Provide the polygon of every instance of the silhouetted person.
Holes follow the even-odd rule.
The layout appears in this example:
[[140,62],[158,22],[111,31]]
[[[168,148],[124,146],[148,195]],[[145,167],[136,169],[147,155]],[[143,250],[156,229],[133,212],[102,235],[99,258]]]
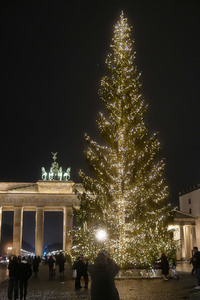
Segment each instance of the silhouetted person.
[[83,264],[84,262],[83,271],[83,275],[85,284],[84,288],[88,288],[89,279],[88,276],[88,259],[84,258],[83,259]]
[[195,272],[195,266],[194,255],[195,253],[193,249],[192,252],[192,256],[190,260],[190,264],[192,264],[192,269],[191,274],[194,274]]
[[193,247],[193,253],[194,251],[193,259],[195,270],[197,278],[197,286],[194,288],[197,289],[199,290],[200,288],[200,252],[199,252],[197,247]]
[[20,296],[20,300],[22,300],[24,296],[24,300],[26,299],[27,292],[28,280],[31,277],[32,273],[31,265],[29,264],[25,258],[24,256],[20,264],[19,265],[19,280]]
[[59,254],[57,258],[57,262],[59,266],[59,270],[60,276],[62,272],[64,276],[64,265],[66,261],[66,260],[62,252],[60,253]]
[[36,255],[33,260],[33,264],[32,262],[33,266],[33,272],[35,273],[36,277],[39,271],[39,266],[40,260]]
[[75,289],[77,290],[82,288],[81,283],[80,285],[81,278],[83,275],[85,266],[83,260],[83,256],[79,256],[81,257],[78,257],[76,261],[75,261],[73,265],[73,269],[75,269],[77,273],[76,275],[75,284]]
[[169,272],[169,263],[167,258],[165,254],[163,253],[161,256],[161,264],[162,274],[164,275],[164,279],[167,280],[168,280],[167,276]]
[[115,285],[114,279],[120,268],[119,267],[114,261],[114,260],[107,258],[105,254],[103,253],[99,253],[97,257],[95,258],[94,263],[95,264],[89,265],[88,270],[91,277],[91,300],[119,300],[119,295]]
[[8,299],[11,300],[12,300],[13,290],[14,292],[14,300],[16,300],[18,297],[18,273],[19,265],[18,260],[16,256],[13,256],[9,262],[8,268],[9,272],[9,276],[8,291]]
[[51,255],[48,260],[49,268],[49,276],[53,276],[54,274],[56,260],[54,259],[52,255]]

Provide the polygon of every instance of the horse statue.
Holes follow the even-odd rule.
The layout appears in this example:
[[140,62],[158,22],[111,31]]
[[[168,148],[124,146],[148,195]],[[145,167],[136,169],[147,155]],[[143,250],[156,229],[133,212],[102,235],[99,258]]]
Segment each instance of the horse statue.
[[49,180],[53,180],[54,178],[54,174],[52,166],[50,169],[49,176]]
[[42,180],[47,180],[47,173],[44,167],[41,168],[42,172]]
[[57,175],[59,180],[61,181],[62,179],[63,174],[62,169],[62,167],[60,167],[58,171],[58,175]]
[[68,167],[66,171],[63,175],[63,180],[67,180],[66,181],[70,180],[70,173],[71,169],[69,166],[69,169]]

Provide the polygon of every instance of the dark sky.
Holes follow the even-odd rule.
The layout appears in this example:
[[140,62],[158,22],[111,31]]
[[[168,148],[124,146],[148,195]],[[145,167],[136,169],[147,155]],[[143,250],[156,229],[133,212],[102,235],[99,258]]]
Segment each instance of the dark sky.
[[186,187],[200,182],[199,174],[200,166],[200,127],[199,123],[200,105],[199,89],[200,49],[200,5],[198,0],[178,1],[133,1],[73,1],[67,0],[51,1],[47,0],[37,1],[15,1],[7,0],[0,3],[0,29],[2,45],[0,58],[1,86],[1,111],[0,126],[1,130],[0,181],[14,181],[35,182],[41,178],[41,166],[49,168],[52,161],[51,151],[58,152],[58,162],[64,169],[71,165],[72,171],[72,180],[79,182],[78,169],[88,170],[83,153],[85,146],[84,133],[86,132],[94,139],[98,138],[98,129],[95,121],[98,113],[102,108],[98,95],[100,79],[106,72],[105,61],[113,33],[113,29],[122,9],[129,23],[133,26],[132,33],[135,40],[136,60],[138,70],[142,72],[143,95],[149,106],[146,124],[151,132],[158,132],[162,147],[162,157],[166,159],[166,176],[171,194],[170,200],[174,205],[178,205],[178,192]]

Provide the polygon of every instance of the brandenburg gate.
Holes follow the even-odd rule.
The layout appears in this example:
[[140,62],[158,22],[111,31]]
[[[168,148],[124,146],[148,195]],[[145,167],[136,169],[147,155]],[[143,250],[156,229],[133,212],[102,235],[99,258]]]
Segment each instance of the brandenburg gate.
[[71,252],[72,242],[71,237],[66,234],[73,228],[73,206],[79,206],[79,201],[75,192],[75,189],[80,189],[80,184],[76,184],[70,180],[70,174],[71,168],[68,168],[65,173],[56,161],[57,157],[57,153],[53,153],[53,162],[49,171],[48,174],[42,166],[42,180],[37,181],[36,183],[0,182],[0,242],[1,240],[1,235],[2,215],[4,211],[14,211],[13,234],[13,254],[20,255],[22,243],[23,213],[25,211],[35,211],[35,254],[41,256],[43,252],[44,219],[44,211],[59,211],[63,212],[63,251]]
[[63,212],[63,250],[70,253],[72,244],[71,238],[67,236],[67,232],[73,228],[73,223],[72,206],[78,206],[79,202],[76,195],[73,191],[75,184],[73,181],[42,180],[35,183],[16,183],[8,182],[10,183],[0,182],[0,239],[1,237],[1,233],[2,213],[5,211],[14,211],[13,234],[13,254],[20,255],[22,243],[23,213],[25,211],[35,211],[35,254],[41,256],[43,252],[44,215],[44,211],[59,211]]

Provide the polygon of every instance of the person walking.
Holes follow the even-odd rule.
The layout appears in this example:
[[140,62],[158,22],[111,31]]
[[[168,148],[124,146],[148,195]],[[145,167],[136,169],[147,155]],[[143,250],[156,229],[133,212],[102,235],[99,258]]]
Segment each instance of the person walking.
[[19,280],[20,296],[20,300],[22,300],[24,296],[24,300],[26,299],[27,292],[28,280],[31,277],[32,273],[31,265],[29,264],[25,258],[24,256],[20,264],[19,265]]
[[192,269],[191,273],[192,275],[195,274],[195,266],[194,255],[195,253],[193,249],[192,252],[192,256],[190,260],[190,264],[192,265]]
[[88,272],[88,259],[84,257],[83,260],[84,265],[83,266],[83,275],[85,284],[84,288],[86,288],[87,290],[89,281]]
[[160,259],[161,261],[161,265],[162,273],[164,277],[164,280],[168,280],[168,277],[167,277],[169,273],[169,263],[167,258],[165,254],[163,252]]
[[84,259],[82,255],[81,256],[77,258],[78,259],[74,262],[73,267],[73,269],[77,270],[76,271],[75,287],[75,290],[78,290],[82,288],[80,281],[81,281],[81,277],[83,276],[85,266],[84,265],[83,259]]
[[105,252],[100,252],[95,259],[93,264],[88,267],[89,274],[91,278],[91,300],[119,300],[119,295],[117,289],[115,285],[114,279],[118,272],[119,272],[120,268],[114,261],[114,260],[107,258]]
[[195,270],[195,271],[197,278],[197,286],[194,288],[200,290],[200,252],[198,251],[198,247],[193,247],[193,253],[194,251],[193,259]]
[[12,300],[12,297],[14,291],[14,300],[18,299],[18,266],[19,268],[18,260],[16,256],[12,256],[8,266],[9,274],[8,291],[8,299],[11,300]]
[[56,259],[51,255],[48,260],[49,268],[49,276],[54,276],[55,274],[55,269]]
[[33,260],[33,271],[35,274],[36,277],[39,271],[39,265],[40,261],[38,257],[36,255]]
[[64,276],[64,265],[66,261],[66,260],[62,252],[61,251],[57,258],[57,260],[59,267],[59,269],[60,277],[62,273]]

